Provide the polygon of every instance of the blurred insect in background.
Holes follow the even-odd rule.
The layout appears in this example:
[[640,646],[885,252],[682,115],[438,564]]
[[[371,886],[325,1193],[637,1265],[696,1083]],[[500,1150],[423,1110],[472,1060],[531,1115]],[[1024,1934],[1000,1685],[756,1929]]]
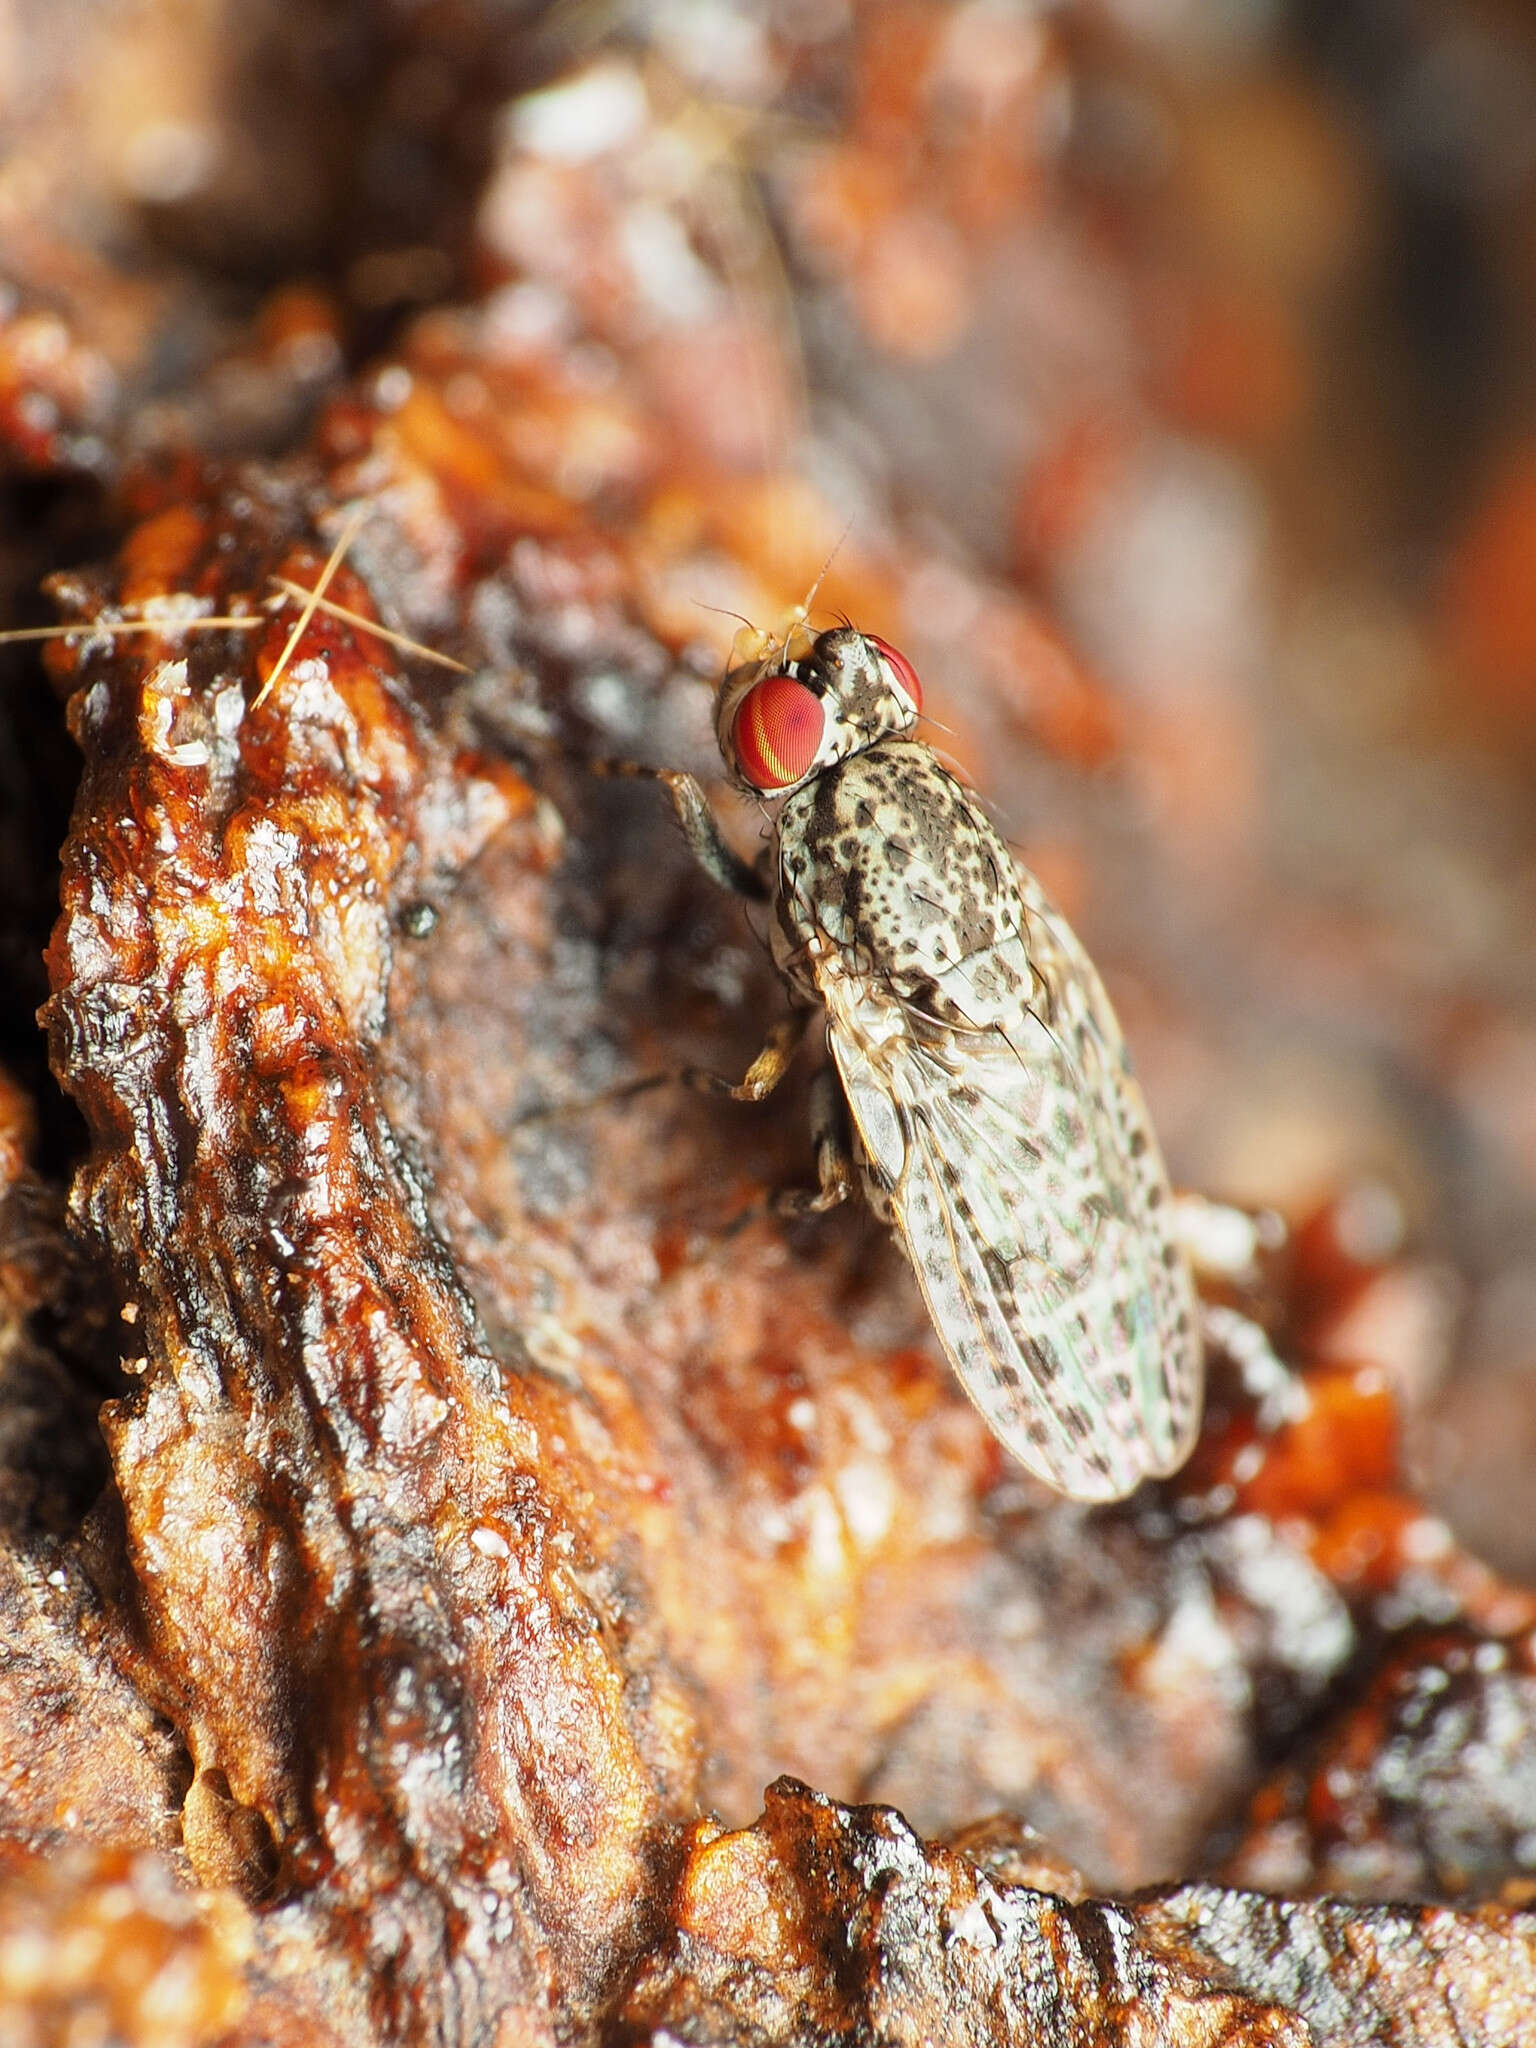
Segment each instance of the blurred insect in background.
[[845,624],[812,637],[805,629],[728,668],[716,695],[715,729],[728,771],[743,791],[777,806],[768,846],[754,868],[726,843],[698,779],[681,772],[610,763],[610,770],[662,780],[697,859],[719,883],[770,907],[770,947],[793,1007],[738,1085],[690,1071],[687,1078],[743,1100],[761,1100],[779,1083],[813,1014],[824,1011],[832,1061],[812,1085],[819,1188],[777,1198],[780,1212],[825,1211],[861,1188],[906,1249],[940,1341],[962,1385],[1002,1444],[1036,1476],[1079,1501],[1115,1500],[1186,1459],[1199,1421],[1203,1362],[1191,1278],[1174,1233],[1168,1178],[1114,1013],[1091,960],[1034,878],[1019,867],[976,799],[915,734],[923,693],[911,664],[885,641]]

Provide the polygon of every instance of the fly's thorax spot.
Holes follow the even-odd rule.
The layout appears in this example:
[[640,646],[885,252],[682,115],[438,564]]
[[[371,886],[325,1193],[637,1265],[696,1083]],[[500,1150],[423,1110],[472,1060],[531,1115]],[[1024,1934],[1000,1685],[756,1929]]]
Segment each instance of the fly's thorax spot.
[[1024,987],[1024,978],[1015,969],[1005,953],[999,950],[994,950],[977,962],[972,975],[973,985],[979,993],[996,1001],[1018,996]]

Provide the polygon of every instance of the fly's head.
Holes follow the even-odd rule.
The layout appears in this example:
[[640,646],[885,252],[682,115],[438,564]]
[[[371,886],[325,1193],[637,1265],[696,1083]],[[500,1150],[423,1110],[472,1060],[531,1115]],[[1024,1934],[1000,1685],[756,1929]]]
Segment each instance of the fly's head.
[[784,796],[840,760],[888,736],[910,732],[921,710],[921,684],[907,659],[880,638],[843,625],[821,633],[798,648],[795,637],[769,659],[745,663],[728,670],[719,687],[715,709],[716,730],[724,760],[734,779],[747,791],[773,798]]

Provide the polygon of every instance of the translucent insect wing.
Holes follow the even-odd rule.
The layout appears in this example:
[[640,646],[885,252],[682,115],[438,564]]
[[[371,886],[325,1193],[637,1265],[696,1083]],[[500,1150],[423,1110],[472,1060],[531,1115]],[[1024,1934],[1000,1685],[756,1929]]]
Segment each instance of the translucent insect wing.
[[[831,1042],[866,1156],[887,1187],[873,1192],[904,1240],[938,1336],[962,1384],[1002,1442],[1035,1474],[1078,1500],[1112,1500],[1183,1461],[1198,1421],[1201,1363],[1189,1277],[1169,1237],[1165,1172],[1112,1009],[1086,953],[1029,875],[1019,876],[1029,931],[1015,940],[1025,987],[1033,970],[1036,999],[1006,1024],[891,1034],[879,1015],[890,999],[849,980],[826,990]],[[983,1018],[996,1006],[974,983],[978,963],[960,961],[945,975],[945,995],[961,1017]]]

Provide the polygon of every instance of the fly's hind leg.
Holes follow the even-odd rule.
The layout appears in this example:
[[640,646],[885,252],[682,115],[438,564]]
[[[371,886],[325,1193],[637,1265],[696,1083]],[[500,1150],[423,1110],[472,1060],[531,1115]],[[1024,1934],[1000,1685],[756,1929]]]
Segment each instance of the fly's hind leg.
[[766,902],[770,893],[761,875],[727,844],[701,783],[690,773],[619,760],[598,760],[590,764],[594,773],[604,777],[644,779],[659,782],[665,788],[686,841],[700,866],[723,888],[754,901]]
[[850,1125],[846,1103],[836,1070],[829,1065],[820,1069],[811,1081],[810,1114],[818,1183],[816,1189],[781,1189],[769,1197],[770,1212],[782,1218],[793,1219],[826,1212],[848,1200],[854,1191],[855,1181]]

